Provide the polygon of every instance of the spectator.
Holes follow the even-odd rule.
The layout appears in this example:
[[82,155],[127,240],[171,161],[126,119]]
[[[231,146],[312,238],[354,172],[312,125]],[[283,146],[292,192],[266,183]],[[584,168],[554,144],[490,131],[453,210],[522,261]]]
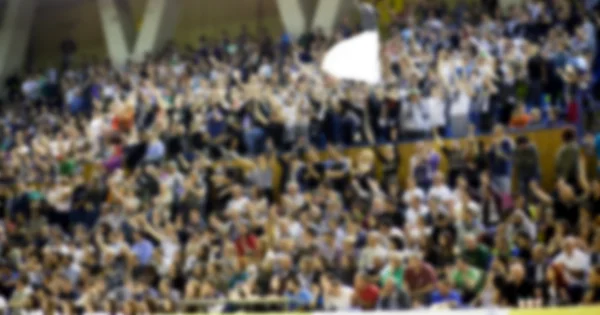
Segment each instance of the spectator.
[[514,171],[517,176],[519,191],[527,193],[530,180],[539,180],[541,173],[539,167],[539,158],[537,150],[534,144],[531,143],[527,137],[522,136],[517,138],[515,151],[513,160],[514,160],[515,167]]
[[590,269],[590,258],[588,253],[576,248],[575,238],[568,238],[564,241],[563,250],[553,261],[553,265],[557,266],[557,267],[564,276],[567,283],[570,297],[572,301],[580,301],[582,298],[587,277],[587,273]]
[[494,129],[493,142],[489,149],[488,153],[490,162],[490,170],[494,184],[501,194],[508,194],[511,190],[511,180],[510,176],[511,162],[511,158],[514,150],[512,140],[506,136],[503,127],[498,125]]
[[[7,304],[10,312],[84,313],[265,312],[287,309],[307,311],[393,310],[417,307],[484,306],[572,305],[597,301],[598,219],[600,188],[596,174],[599,143],[589,133],[580,145],[574,130],[567,129],[555,162],[542,159],[549,148],[524,135],[524,128],[559,127],[568,120],[580,129],[593,127],[593,121],[580,125],[581,106],[591,118],[598,87],[594,79],[598,20],[560,2],[539,1],[484,15],[477,6],[462,7],[458,15],[436,3],[422,3],[412,12],[394,18],[389,37],[382,37],[384,80],[376,86],[329,78],[318,66],[322,55],[337,39],[352,35],[353,27],[346,21],[331,38],[320,31],[308,32],[297,47],[286,34],[276,42],[265,28],[254,39],[244,28],[238,37],[205,38],[184,50],[171,45],[118,69],[98,61],[78,65],[74,53],[65,71],[35,71],[24,78],[21,95],[12,95],[0,118],[0,257],[0,305]],[[394,145],[397,140],[415,140],[415,152],[404,163]],[[491,144],[478,136],[494,127]],[[555,191],[541,186],[556,176]],[[550,173],[541,173],[545,162],[555,167]],[[353,149],[349,146],[382,144],[378,147]],[[375,12],[367,6],[371,29]],[[266,305],[254,305],[254,300],[267,299]]]
[[579,187],[579,165],[580,161],[579,156],[579,146],[576,141],[574,131],[570,129],[564,131],[562,136],[563,144],[558,153],[556,163],[556,172],[557,176],[565,181],[572,187]]
[[426,302],[429,295],[434,289],[437,279],[436,273],[433,267],[428,263],[423,261],[417,254],[413,254],[409,259],[408,267],[405,272],[405,277],[408,291],[411,295],[414,301],[419,301],[422,303]]
[[525,271],[523,265],[519,263],[513,263],[510,267],[509,273],[506,278],[503,279],[502,289],[501,290],[502,298],[508,305],[515,306],[523,305],[528,300],[533,298],[534,294],[534,286],[525,278]]
[[471,234],[465,236],[464,240],[465,244],[465,247],[462,254],[464,261],[481,270],[486,270],[491,260],[489,249],[483,244],[477,244],[477,239],[475,235]]
[[431,294],[430,300],[432,305],[436,308],[457,308],[462,306],[462,303],[460,293],[456,290],[452,289],[451,285],[448,280],[444,279],[438,280],[436,285],[437,287]]

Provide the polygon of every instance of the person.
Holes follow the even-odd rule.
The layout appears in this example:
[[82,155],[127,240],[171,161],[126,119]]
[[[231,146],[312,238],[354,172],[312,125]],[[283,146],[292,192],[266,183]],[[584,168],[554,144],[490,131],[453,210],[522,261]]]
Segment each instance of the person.
[[437,308],[458,308],[462,306],[462,302],[461,297],[459,292],[451,287],[450,283],[447,279],[441,278],[443,279],[438,279],[436,286],[437,287],[431,294],[430,301],[433,306]]
[[350,310],[352,307],[352,298],[354,294],[354,289],[351,287],[343,285],[334,275],[328,275],[320,278],[321,280],[324,293],[323,300],[324,305],[324,309],[330,311],[341,311]]
[[590,258],[589,254],[577,248],[576,242],[574,238],[570,237],[565,239],[563,246],[563,251],[553,260],[552,264],[558,268],[565,278],[568,285],[569,295],[572,300],[576,302],[580,301],[583,297],[587,276],[587,272],[591,269]]
[[409,257],[408,267],[405,272],[405,279],[408,291],[413,301],[418,301],[422,303],[426,302],[429,295],[434,289],[437,279],[436,273],[433,267],[429,263],[422,261],[422,258],[418,254],[414,254]]
[[288,305],[288,309],[293,310],[309,310],[313,304],[313,296],[311,292],[307,289],[302,287],[298,279],[292,276],[287,278],[285,282],[286,294],[290,301]]
[[524,136],[519,136],[516,140],[516,146],[514,154],[514,174],[516,174],[519,191],[524,192],[526,195],[529,190],[528,184],[532,180],[540,180],[541,172],[539,166],[539,157],[536,146],[530,142],[528,138]]
[[[204,37],[184,50],[170,44],[139,61],[116,67],[99,61],[74,62],[64,71],[33,70],[24,77],[23,89],[0,108],[0,301],[16,301],[7,312],[85,313],[266,312],[290,309],[320,311],[335,307],[344,313],[358,308],[391,311],[429,306],[433,291],[444,301],[456,291],[475,305],[504,306],[543,300],[546,305],[577,305],[597,285],[592,270],[599,260],[600,240],[596,227],[600,185],[593,178],[593,150],[590,136],[580,145],[576,133],[563,123],[579,121],[578,104],[592,111],[598,83],[592,80],[597,53],[591,40],[600,23],[559,2],[537,2],[514,6],[511,10],[482,16],[479,6],[462,7],[459,15],[438,3],[423,3],[401,15],[394,14],[389,34],[382,33],[382,81],[375,86],[333,78],[320,69],[319,61],[330,46],[361,31],[347,20],[329,36],[322,30],[308,30],[297,45],[287,33],[280,41],[272,39],[273,29],[261,29],[251,36],[244,26],[237,36]],[[554,146],[528,133],[527,128],[565,128],[565,142],[555,160],[545,158]],[[510,131],[510,114],[517,109],[531,114],[526,127]],[[589,256],[590,265],[568,274],[566,267],[579,250]],[[561,246],[572,236],[576,245],[572,255]],[[566,264],[551,264],[554,256],[567,255]],[[407,137],[417,143],[392,147]],[[432,133],[442,142],[436,147],[429,140]],[[490,145],[486,133],[497,124]],[[556,176],[555,191],[545,185]],[[529,146],[522,146],[521,136],[527,134]],[[577,125],[585,133],[595,126]],[[471,285],[480,273],[483,284]],[[397,175],[407,175],[399,184]]]
[[533,284],[529,282],[525,276],[525,270],[522,264],[517,262],[511,264],[507,277],[502,280],[501,293],[502,298],[508,305],[513,306],[525,305],[526,301],[534,298],[534,288]]
[[354,304],[363,310],[370,310],[375,308],[380,295],[380,289],[373,283],[369,281],[367,274],[363,273],[358,273],[355,278],[355,283],[354,288],[355,292],[353,300],[354,300]]
[[580,149],[575,137],[576,137],[574,129],[568,129],[563,132],[562,139],[563,143],[557,154],[556,161],[556,172],[557,176],[565,181],[572,187],[579,188],[579,170],[580,164],[579,153]]
[[493,138],[493,142],[488,151],[488,157],[490,161],[490,172],[492,181],[501,194],[509,194],[511,191],[511,179],[510,177],[512,164],[511,162],[514,149],[512,140],[505,134],[505,129],[500,125],[494,126]]

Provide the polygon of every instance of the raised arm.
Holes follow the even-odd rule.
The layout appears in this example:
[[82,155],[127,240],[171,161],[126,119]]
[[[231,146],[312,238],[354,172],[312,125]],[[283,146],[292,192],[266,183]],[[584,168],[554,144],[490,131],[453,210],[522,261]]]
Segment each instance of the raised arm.
[[539,185],[537,181],[531,181],[529,185],[532,192],[540,201],[546,204],[550,204],[553,202],[553,198],[542,189]]

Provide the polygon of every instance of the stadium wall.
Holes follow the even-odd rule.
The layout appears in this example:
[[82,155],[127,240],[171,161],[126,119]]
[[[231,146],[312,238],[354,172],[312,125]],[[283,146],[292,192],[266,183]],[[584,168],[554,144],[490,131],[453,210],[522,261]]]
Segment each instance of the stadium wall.
[[[554,175],[555,163],[555,157],[561,144],[561,134],[565,128],[556,128],[545,130],[532,130],[518,133],[527,135],[532,142],[536,144],[540,158],[542,178],[542,186],[546,189],[551,190],[555,181]],[[398,180],[403,185],[409,173],[409,160],[415,151],[415,143],[403,143],[396,146],[396,149],[399,154],[401,163],[398,172]],[[276,189],[280,186],[281,172],[281,168],[274,159],[271,163],[274,174],[275,197],[282,193]],[[351,157],[354,164],[361,151],[366,150],[373,150],[375,147],[355,147],[344,150],[345,155]],[[488,135],[477,138],[482,141],[487,145],[491,144],[491,139]],[[381,178],[382,174],[381,165],[378,164],[376,159],[375,166],[377,175]],[[441,168],[444,171],[447,167],[445,159],[442,159]],[[322,160],[328,157],[326,152],[321,152]],[[536,315],[534,314],[522,314],[525,315]],[[464,139],[459,140],[464,142]]]

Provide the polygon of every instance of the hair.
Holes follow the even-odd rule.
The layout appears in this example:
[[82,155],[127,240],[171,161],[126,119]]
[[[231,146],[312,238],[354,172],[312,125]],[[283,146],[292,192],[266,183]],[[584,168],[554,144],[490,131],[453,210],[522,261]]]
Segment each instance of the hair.
[[571,142],[575,140],[576,134],[575,130],[571,127],[570,127],[565,130],[564,130],[562,134],[562,138],[563,142]]
[[528,137],[524,135],[521,135],[517,137],[516,141],[517,145],[525,145],[529,143],[529,139]]

